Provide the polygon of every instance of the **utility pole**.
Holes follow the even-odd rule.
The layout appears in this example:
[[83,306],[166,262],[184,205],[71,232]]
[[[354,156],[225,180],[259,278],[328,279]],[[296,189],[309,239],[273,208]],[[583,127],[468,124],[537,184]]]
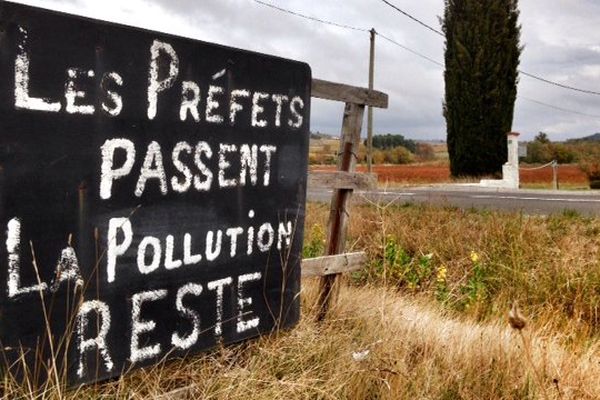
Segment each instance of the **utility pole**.
[[[367,142],[367,169],[370,174],[372,171],[372,156],[373,148],[372,144],[373,136],[373,109],[370,105],[368,108]],[[370,31],[370,49],[369,72],[369,90],[373,90],[374,82],[374,68],[375,46],[375,38],[376,32],[373,27]]]

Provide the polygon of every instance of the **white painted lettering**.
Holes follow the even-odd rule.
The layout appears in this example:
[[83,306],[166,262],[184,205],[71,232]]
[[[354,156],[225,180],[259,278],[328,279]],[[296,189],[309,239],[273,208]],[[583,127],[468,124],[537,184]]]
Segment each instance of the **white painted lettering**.
[[215,98],[216,95],[223,95],[223,89],[222,87],[210,85],[208,91],[206,110],[206,121],[213,123],[222,123],[224,119],[221,115],[212,113],[213,111],[218,109],[220,106],[219,102]]
[[243,310],[248,306],[252,305],[253,301],[252,297],[245,297],[243,286],[246,283],[260,280],[262,276],[260,272],[241,275],[238,278],[238,297],[237,301],[238,303],[237,332],[239,334],[258,327],[260,321],[258,316],[250,319],[243,319],[246,314]]
[[192,154],[192,147],[186,142],[178,142],[173,149],[172,156],[172,161],[174,166],[177,170],[183,174],[183,180],[180,180],[178,177],[174,176],[171,179],[171,185],[174,191],[180,193],[184,193],[188,191],[191,186],[193,176],[190,170],[180,159],[180,153],[183,151],[188,154]]
[[202,179],[198,176],[194,176],[194,187],[199,191],[206,191],[210,190],[212,184],[213,178],[213,174],[211,170],[203,163],[202,158],[202,154],[205,154],[207,159],[211,159],[213,154],[209,144],[201,140],[196,146],[195,150],[194,159],[196,165],[199,170],[205,179]]
[[296,96],[291,100],[290,105],[290,110],[295,119],[295,121],[290,118],[288,121],[289,126],[293,128],[301,128],[303,121],[303,117],[298,110],[298,108],[303,109],[304,107],[304,102],[300,97]]
[[[86,374],[86,353],[93,349],[97,349],[103,360],[105,369],[109,372],[113,369],[114,365],[109,353],[106,338],[110,328],[111,322],[111,317],[109,308],[107,304],[98,300],[91,300],[82,303],[77,316],[78,322],[77,327],[78,335],[79,361],[77,371],[77,375],[82,379]],[[98,335],[94,338],[84,339],[89,322],[89,314],[95,312],[99,324]]]
[[230,228],[226,230],[226,235],[230,237],[230,244],[231,242],[230,251],[230,256],[231,258],[235,257],[235,256],[237,252],[237,237],[243,233],[244,229],[240,227],[236,227],[234,228]]
[[237,151],[237,146],[233,144],[222,144],[221,142],[219,153],[219,172],[218,179],[220,187],[233,187],[237,185],[236,179],[225,179],[225,170],[231,166],[230,162],[226,160],[226,153],[229,153]]
[[243,110],[243,106],[239,103],[235,101],[239,98],[248,98],[250,95],[250,91],[243,89],[236,89],[231,92],[230,97],[230,121],[231,125],[235,125],[236,117],[237,113]]
[[[139,271],[143,274],[148,274],[154,271],[159,267],[162,253],[160,241],[157,237],[147,236],[143,238],[138,247],[137,258],[137,264]],[[152,259],[150,264],[146,264],[147,249],[149,245],[152,247]]]
[[107,89],[108,81],[113,81],[116,85],[121,86],[123,85],[123,79],[118,73],[114,72],[110,72],[104,74],[101,81],[101,88],[105,91],[108,98],[113,104],[109,105],[102,101],[101,107],[104,112],[113,117],[118,116],[121,112],[123,108],[123,102],[122,98],[118,93],[111,91]]
[[272,94],[272,99],[276,104],[275,126],[280,128],[281,124],[281,115],[284,102],[290,101],[289,100],[288,96],[278,94],[274,94],[273,96]]
[[[247,255],[251,255],[253,253],[254,235],[254,227],[250,226],[248,229],[247,234],[248,238],[247,239]],[[250,210],[248,214],[249,219],[253,219],[255,215],[255,214],[254,210]]]
[[232,281],[232,277],[226,277],[226,278],[214,281],[209,282],[207,286],[209,290],[213,290],[216,291],[216,321],[214,327],[214,334],[217,336],[221,336],[222,332],[223,303],[224,286],[231,285]]
[[168,270],[172,270],[178,268],[184,264],[182,260],[173,260],[174,246],[174,239],[173,235],[169,235],[166,237],[165,252],[165,268]]
[[246,178],[249,169],[250,181],[253,186],[257,185],[258,177],[257,171],[258,167],[258,158],[257,154],[258,146],[254,145],[250,146],[246,144],[240,146],[240,177],[239,182],[240,186],[246,186]]
[[132,296],[132,327],[130,347],[130,361],[134,363],[139,362],[157,356],[161,351],[160,343],[156,343],[152,345],[145,346],[140,348],[140,342],[139,337],[141,334],[150,332],[155,329],[157,323],[153,320],[141,320],[141,311],[143,303],[147,301],[156,301],[164,298],[168,294],[166,289],[137,293]]
[[77,99],[85,99],[86,92],[76,89],[75,80],[80,77],[85,76],[92,79],[95,75],[94,70],[89,70],[87,71],[74,68],[67,69],[68,79],[65,86],[66,112],[72,114],[76,114],[90,115],[95,113],[95,106],[89,104],[81,105],[76,104]]
[[263,119],[259,119],[259,115],[264,112],[264,107],[258,104],[261,100],[268,99],[269,95],[266,93],[258,92],[253,93],[252,105],[251,122],[252,127],[267,127],[267,121]]
[[150,179],[158,179],[160,186],[160,190],[163,195],[167,195],[167,181],[162,156],[161,147],[156,141],[152,141],[148,146],[142,168],[136,185],[135,194],[137,197],[141,197],[145,189],[147,180]]
[[[273,244],[274,240],[274,229],[270,223],[265,223],[260,226],[257,235],[257,244],[261,252],[265,252],[269,251]],[[265,242],[265,235],[267,236],[267,240]]]
[[292,233],[292,222],[288,221],[286,225],[282,222],[279,223],[278,231],[278,235],[277,250],[281,250],[283,245],[283,241],[285,238],[285,247],[289,249]]
[[[105,141],[101,148],[102,161],[101,166],[100,195],[101,199],[106,200],[111,198],[113,181],[121,178],[129,174],[131,171],[135,161],[135,148],[133,142],[126,139],[119,138],[115,139],[110,139]],[[117,149],[125,150],[126,154],[126,159],[122,167],[114,168],[114,154]]]
[[214,231],[208,231],[206,237],[206,259],[209,261],[213,261],[219,256],[221,252],[222,242],[222,231],[217,229],[216,241],[213,248],[214,235]]
[[19,109],[25,109],[49,112],[58,112],[61,108],[60,102],[53,102],[50,100],[42,98],[31,97],[29,91],[29,86],[30,74],[29,76],[30,60],[26,47],[28,34],[24,28],[18,27],[23,36],[23,40],[18,46],[18,50],[15,62],[15,88],[14,92],[15,100],[15,107]]
[[[151,57],[149,75],[148,98],[148,107],[147,114],[149,119],[152,120],[156,117],[157,112],[158,96],[159,93],[167,89],[172,87],[179,72],[179,59],[173,47],[169,44],[155,39],[150,49]],[[170,57],[168,76],[160,81],[159,79],[159,63],[158,61],[161,51]]]
[[12,218],[7,225],[7,232],[6,247],[8,255],[8,272],[7,293],[9,298],[13,298],[19,295],[35,292],[43,291],[47,289],[47,284],[44,282],[39,282],[38,284],[26,287],[21,287],[20,266],[21,234],[21,221],[17,218]]
[[195,82],[191,81],[184,81],[182,84],[182,100],[180,110],[180,120],[184,122],[187,118],[188,112],[190,113],[195,122],[199,122],[200,118],[198,110],[198,105],[200,101],[200,88]]
[[76,287],[82,287],[84,282],[81,275],[78,260],[74,249],[70,246],[63,249],[55,271],[55,279],[50,288],[51,291],[56,292],[64,281],[75,281]]
[[[107,282],[114,282],[115,278],[116,261],[118,256],[124,255],[132,242],[133,236],[132,225],[128,218],[111,218],[109,221],[107,237],[108,241],[107,248]],[[119,229],[123,232],[123,240],[121,243],[117,243],[117,234]]]
[[197,342],[200,332],[200,318],[199,313],[183,304],[183,298],[188,295],[192,295],[197,297],[201,295],[203,288],[200,284],[188,283],[177,290],[176,301],[176,308],[180,314],[188,319],[192,322],[192,332],[183,337],[176,332],[172,334],[171,343],[176,347],[183,350],[186,350],[190,348]]
[[275,146],[269,145],[261,145],[260,147],[260,151],[264,153],[265,153],[265,163],[263,179],[263,185],[265,186],[269,186],[270,181],[271,159],[271,154],[276,152],[277,148]]
[[192,254],[191,246],[191,234],[185,232],[184,239],[184,257],[183,261],[184,265],[193,265],[199,263],[202,259],[201,254]]

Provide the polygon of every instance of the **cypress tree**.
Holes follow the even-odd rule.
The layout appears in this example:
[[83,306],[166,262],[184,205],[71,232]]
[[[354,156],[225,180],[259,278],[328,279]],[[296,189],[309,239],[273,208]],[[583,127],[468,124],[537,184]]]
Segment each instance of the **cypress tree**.
[[518,23],[518,0],[445,0],[443,28],[446,37],[445,60],[445,90],[444,115],[447,125],[447,140],[452,176],[478,176],[498,173],[507,159],[506,133],[511,131],[517,89],[519,60],[522,49],[519,43],[521,27]]

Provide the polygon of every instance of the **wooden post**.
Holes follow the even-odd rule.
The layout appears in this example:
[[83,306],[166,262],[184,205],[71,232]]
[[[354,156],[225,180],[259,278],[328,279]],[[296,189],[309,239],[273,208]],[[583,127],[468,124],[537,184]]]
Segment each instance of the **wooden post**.
[[[373,138],[373,107],[369,105],[368,109],[367,136],[367,172],[370,173],[372,172],[372,160],[373,144],[372,146]],[[369,79],[368,86],[369,90],[373,90],[374,82],[374,69],[375,47],[375,36],[376,32],[373,27],[370,31],[370,47],[369,70]]]
[[[364,104],[346,103],[344,113],[342,131],[338,161],[338,170],[350,172],[355,169],[365,108]],[[344,252],[348,218],[349,216],[347,208],[353,189],[336,189],[332,197],[328,226],[327,255],[339,254]],[[323,320],[327,313],[337,274],[321,277],[318,305],[318,321]]]
[[558,176],[558,163],[555,159],[552,163],[553,177],[553,188],[554,190],[558,190],[559,189]]

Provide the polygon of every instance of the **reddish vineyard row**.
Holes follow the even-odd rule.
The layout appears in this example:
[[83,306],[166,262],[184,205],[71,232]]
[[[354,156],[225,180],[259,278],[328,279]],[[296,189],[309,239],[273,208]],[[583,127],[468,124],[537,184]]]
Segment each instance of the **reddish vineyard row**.
[[[444,183],[451,182],[449,167],[444,165],[378,165],[373,167],[373,172],[377,174],[379,182],[420,183]],[[585,174],[575,165],[563,165],[559,167],[559,183],[581,184],[586,185],[588,180]],[[521,183],[537,184],[551,183],[552,179],[552,168],[546,168],[538,170],[521,170]],[[335,166],[313,166],[310,170],[335,170]],[[359,172],[366,172],[366,167],[362,165],[357,167]]]

